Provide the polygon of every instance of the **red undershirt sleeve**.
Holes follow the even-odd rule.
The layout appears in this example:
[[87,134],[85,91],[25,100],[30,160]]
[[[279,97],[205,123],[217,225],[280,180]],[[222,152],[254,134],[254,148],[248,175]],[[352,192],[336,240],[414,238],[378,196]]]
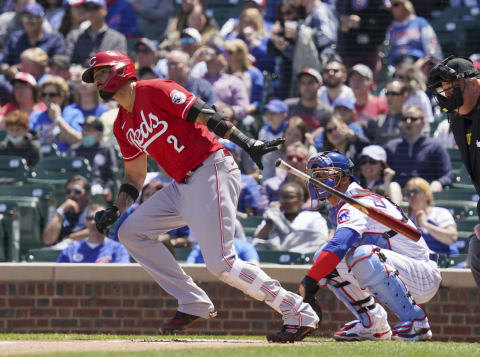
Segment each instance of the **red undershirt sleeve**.
[[323,278],[327,275],[334,270],[340,261],[340,259],[335,253],[325,250],[323,250],[307,273],[307,276],[317,281],[321,280]]

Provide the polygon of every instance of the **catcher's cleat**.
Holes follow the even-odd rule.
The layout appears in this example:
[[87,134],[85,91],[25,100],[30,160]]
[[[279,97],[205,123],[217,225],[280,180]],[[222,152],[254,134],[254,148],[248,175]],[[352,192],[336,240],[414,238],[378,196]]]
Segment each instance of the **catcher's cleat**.
[[335,340],[340,341],[353,341],[376,340],[388,340],[392,337],[392,332],[388,323],[383,326],[377,326],[375,329],[371,328],[365,328],[359,320],[355,320],[345,324],[342,329],[336,332],[333,336]]
[[396,340],[413,341],[426,341],[432,339],[432,333],[427,318],[423,319],[424,320],[404,321],[399,323],[394,326],[393,331],[392,339]]
[[283,325],[282,329],[280,332],[267,335],[267,339],[269,342],[286,343],[293,343],[296,341],[301,341],[316,328],[307,326]]
[[202,317],[198,316],[192,315],[178,311],[177,310],[175,316],[169,321],[163,324],[159,328],[159,333],[163,335],[170,334],[174,332],[184,330],[188,328],[197,322],[203,319]]

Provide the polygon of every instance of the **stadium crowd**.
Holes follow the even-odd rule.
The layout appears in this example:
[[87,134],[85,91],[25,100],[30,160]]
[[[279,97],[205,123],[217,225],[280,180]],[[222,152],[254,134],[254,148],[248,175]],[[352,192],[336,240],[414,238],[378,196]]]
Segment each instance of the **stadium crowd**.
[[[65,201],[61,202],[42,235],[44,245],[65,249],[58,261],[126,262],[128,254],[114,244],[115,233],[108,238],[92,236],[92,215],[100,206],[88,206],[92,196],[101,195],[107,203],[114,200],[118,183],[114,173],[121,169],[122,161],[111,129],[118,109],[112,102],[101,101],[94,84],[82,83],[81,75],[93,53],[104,50],[120,50],[135,58],[138,80],[164,78],[173,80],[224,113],[227,118],[251,136],[261,140],[286,139],[280,150],[263,157],[264,170],[260,170],[241,148],[225,142],[242,169],[242,190],[239,203],[237,241],[263,249],[312,253],[329,238],[328,207],[322,206],[313,210],[306,187],[298,178],[275,168],[274,161],[280,158],[303,171],[309,157],[320,151],[338,150],[354,162],[361,185],[405,207],[421,229],[431,250],[440,253],[458,253],[456,224],[449,210],[434,206],[432,194],[450,189],[455,178],[448,150],[456,147],[446,119],[426,85],[427,72],[444,57],[439,39],[429,21],[434,15],[459,1],[422,1],[414,6],[410,0],[241,0],[230,18],[224,18],[219,1],[186,0],[2,0],[0,4],[0,71],[0,130],[4,130],[4,137],[0,142],[0,154],[22,156],[32,168],[46,156],[46,147],[52,148],[60,156],[88,158],[94,177],[89,183],[78,177],[65,185]],[[192,247],[195,241],[186,228],[158,238],[173,247]],[[171,181],[159,167],[152,166],[145,185],[159,181],[158,190]],[[245,234],[239,222],[249,216],[263,217],[251,237]],[[473,64],[480,69],[479,56],[472,54]]]

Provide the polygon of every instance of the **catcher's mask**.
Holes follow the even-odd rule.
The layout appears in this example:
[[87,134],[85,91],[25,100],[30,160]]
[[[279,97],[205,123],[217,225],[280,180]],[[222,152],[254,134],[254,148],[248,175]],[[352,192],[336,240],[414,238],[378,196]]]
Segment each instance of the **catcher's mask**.
[[[463,104],[463,93],[460,87],[460,82],[453,83],[459,79],[472,78],[480,75],[470,59],[461,57],[449,56],[431,70],[428,77],[427,86],[430,88],[438,103],[444,112],[450,112],[462,106]],[[450,87],[445,89],[442,85],[442,82],[450,83]]]
[[[339,185],[342,177],[347,176],[352,177],[354,181],[359,182],[353,175],[353,170],[354,166],[352,161],[342,154],[336,151],[328,151],[316,154],[309,159],[306,169],[306,173],[313,178],[320,181],[333,188],[337,188]],[[319,201],[331,197],[331,194],[319,187],[315,186],[310,182],[307,184],[309,191],[313,208],[315,208]]]

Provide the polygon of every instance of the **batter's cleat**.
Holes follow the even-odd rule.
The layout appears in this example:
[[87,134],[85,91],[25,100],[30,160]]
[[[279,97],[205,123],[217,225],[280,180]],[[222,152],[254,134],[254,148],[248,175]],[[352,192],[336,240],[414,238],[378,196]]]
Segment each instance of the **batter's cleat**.
[[411,341],[426,341],[432,339],[432,333],[427,318],[420,320],[406,321],[398,323],[394,326],[393,331],[392,339],[396,340]]
[[372,341],[381,340],[388,340],[392,337],[392,332],[388,323],[377,324],[374,328],[365,328],[359,320],[355,320],[345,324],[342,329],[336,332],[333,336],[335,340],[340,341],[355,341],[374,340]]
[[308,326],[284,325],[283,325],[282,329],[280,332],[267,335],[268,342],[285,343],[293,343],[296,341],[301,341],[316,328]]
[[192,315],[178,311],[177,310],[175,316],[169,321],[163,324],[159,328],[159,334],[166,335],[171,334],[177,331],[182,331],[191,326],[197,322],[203,319],[202,317],[198,316]]

